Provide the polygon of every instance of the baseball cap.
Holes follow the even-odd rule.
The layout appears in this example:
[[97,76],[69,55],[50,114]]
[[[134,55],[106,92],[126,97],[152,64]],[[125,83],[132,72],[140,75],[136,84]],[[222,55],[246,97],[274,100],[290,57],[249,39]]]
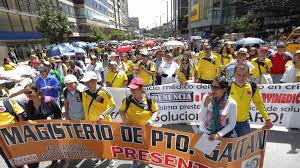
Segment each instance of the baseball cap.
[[89,58],[92,59],[96,59],[98,58],[94,55],[93,55]]
[[42,65],[43,66],[40,66],[38,70],[40,71],[38,72],[43,72],[47,71],[47,67]]
[[247,54],[248,52],[249,51],[245,48],[241,48],[238,50],[238,54],[239,53]]
[[65,75],[64,84],[73,83],[77,83],[78,82],[76,76],[75,76],[71,74],[70,74],[66,76]]
[[284,42],[280,42],[278,43],[277,43],[276,47],[279,48],[286,47],[286,44]]
[[265,51],[265,52],[269,51],[269,48],[267,47],[261,47],[257,50],[261,51]]
[[134,77],[131,81],[129,85],[128,86],[129,88],[134,90],[144,86],[144,82],[143,79],[142,79],[138,77]]
[[299,55],[300,55],[300,50],[297,50],[294,55],[294,56]]
[[46,66],[50,66],[52,64],[48,61],[44,61],[43,64]]
[[148,51],[146,50],[145,50],[141,52],[141,56],[146,57],[150,55]]
[[112,65],[118,65],[116,61],[110,61],[109,64]]
[[97,80],[98,79],[96,73],[92,71],[89,71],[85,73],[83,78],[80,80],[83,82],[87,82],[91,80]]
[[34,60],[30,62],[33,64],[40,64],[42,63],[38,60]]

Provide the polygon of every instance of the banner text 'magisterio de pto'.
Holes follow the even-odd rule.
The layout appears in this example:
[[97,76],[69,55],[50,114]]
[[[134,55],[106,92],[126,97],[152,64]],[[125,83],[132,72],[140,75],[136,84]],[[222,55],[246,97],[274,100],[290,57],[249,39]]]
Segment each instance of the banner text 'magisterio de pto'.
[[33,123],[26,122],[22,122],[0,128],[1,146],[8,158],[14,166],[18,166],[31,163],[50,160],[67,159],[108,158],[106,159],[131,160],[137,160],[164,167],[188,168],[225,167],[262,167],[263,163],[266,135],[266,131],[262,130],[257,130],[243,137],[231,139],[221,139],[221,142],[209,156],[194,148],[194,146],[202,135],[154,127],[143,127],[121,123],[115,123],[75,121],[69,121],[53,120],[51,121],[37,121]]

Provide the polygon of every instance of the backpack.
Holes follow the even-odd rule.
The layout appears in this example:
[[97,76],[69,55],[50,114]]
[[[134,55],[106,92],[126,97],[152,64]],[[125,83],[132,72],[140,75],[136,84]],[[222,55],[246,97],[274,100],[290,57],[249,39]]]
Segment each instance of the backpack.
[[[252,97],[252,99],[257,89],[257,84],[254,82],[253,81],[249,81],[250,85],[251,85]],[[230,94],[231,89],[231,85],[228,90],[228,94]]]
[[10,98],[5,98],[4,100],[3,98],[3,102],[5,109],[6,107],[6,111],[10,114],[15,117],[15,120],[19,121],[18,117],[14,110],[13,106],[15,105],[19,105],[18,103],[14,101],[9,99]]
[[[67,99],[67,95],[69,91],[68,90],[66,87],[63,91],[63,95],[65,100]],[[80,92],[80,91],[76,89],[75,93],[79,93],[80,100],[82,101],[82,92]]]
[[[133,102],[132,95],[128,95],[130,96],[126,97],[126,105],[125,112],[126,114],[129,107],[131,102]],[[151,111],[152,101],[153,100],[149,98],[145,98],[147,99],[147,103],[148,109],[147,110]]]

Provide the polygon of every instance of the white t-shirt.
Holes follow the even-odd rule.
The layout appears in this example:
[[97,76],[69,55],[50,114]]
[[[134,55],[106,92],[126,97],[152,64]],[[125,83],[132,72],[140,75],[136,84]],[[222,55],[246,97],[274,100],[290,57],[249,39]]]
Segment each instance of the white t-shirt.
[[[227,122],[225,126],[221,130],[217,132],[221,137],[225,135],[234,129],[236,124],[237,108],[237,106],[236,101],[229,97],[228,102],[224,109],[220,110],[220,115],[224,117],[221,122]],[[204,133],[208,135],[212,133],[210,131],[206,129],[206,121],[209,113],[208,112],[208,111],[212,112],[213,111],[213,107],[211,103],[209,103],[208,108],[205,108],[203,105],[202,108],[200,110],[200,121],[199,130]],[[203,100],[205,100],[206,96],[205,95]]]
[[101,74],[101,72],[105,71],[104,70],[102,64],[103,63],[96,63],[95,65],[89,64],[86,66],[85,71],[85,72],[92,71],[96,73],[98,78],[97,82],[98,80],[98,82],[102,81]]
[[[176,73],[179,68],[178,64],[174,62],[171,63],[173,64],[168,64],[167,62],[163,62],[160,66],[158,72],[160,74],[166,74],[169,76],[165,77],[162,76],[161,84],[163,85],[164,84],[176,83]],[[174,75],[175,73],[175,77]]]
[[295,79],[296,81],[296,76],[297,74],[300,70],[294,67],[295,66],[289,66],[291,67],[287,67],[283,76],[281,80],[280,81],[284,83],[294,83]]

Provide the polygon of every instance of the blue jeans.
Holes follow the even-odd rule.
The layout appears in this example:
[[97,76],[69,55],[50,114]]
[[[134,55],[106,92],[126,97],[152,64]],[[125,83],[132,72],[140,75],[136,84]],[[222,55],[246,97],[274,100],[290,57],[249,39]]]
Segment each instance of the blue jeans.
[[236,124],[235,129],[234,129],[237,135],[237,137],[239,137],[247,134],[251,132],[250,125],[248,122],[248,119],[247,121],[241,122],[236,122]]

